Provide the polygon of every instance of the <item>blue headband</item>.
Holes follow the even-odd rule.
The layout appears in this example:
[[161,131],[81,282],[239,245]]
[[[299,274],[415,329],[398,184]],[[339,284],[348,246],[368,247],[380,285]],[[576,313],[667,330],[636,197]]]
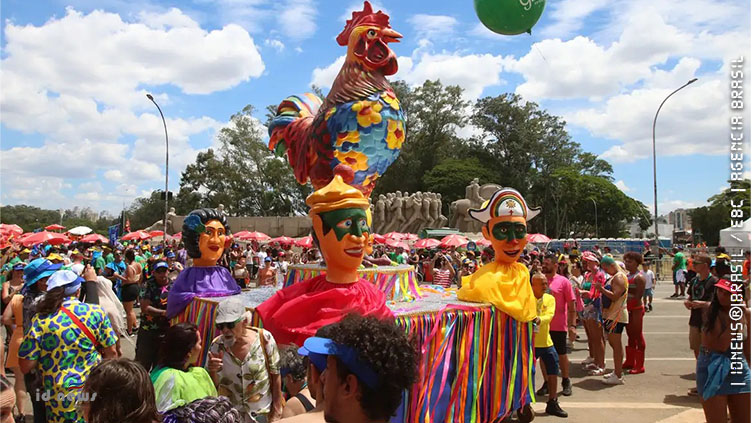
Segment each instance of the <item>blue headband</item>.
[[304,343],[304,347],[308,352],[309,359],[316,365],[316,361],[320,360],[320,356],[324,358],[324,364],[327,355],[332,355],[338,357],[343,364],[364,383],[372,389],[377,389],[379,385],[380,379],[379,375],[371,369],[369,365],[361,360],[357,351],[351,347],[337,343],[328,338],[310,337]]

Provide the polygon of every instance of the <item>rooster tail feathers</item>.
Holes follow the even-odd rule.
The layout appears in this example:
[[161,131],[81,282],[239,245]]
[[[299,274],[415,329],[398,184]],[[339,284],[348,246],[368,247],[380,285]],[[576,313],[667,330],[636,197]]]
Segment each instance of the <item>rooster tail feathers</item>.
[[[316,115],[323,101],[316,95],[312,93],[306,93],[302,95],[294,95],[286,98],[279,104],[276,114],[268,128],[268,132],[270,137],[269,144],[269,149],[279,156],[284,155],[288,150],[294,149],[296,141],[305,138],[305,134],[301,134],[301,130],[309,126]],[[295,157],[291,155],[288,157]]]

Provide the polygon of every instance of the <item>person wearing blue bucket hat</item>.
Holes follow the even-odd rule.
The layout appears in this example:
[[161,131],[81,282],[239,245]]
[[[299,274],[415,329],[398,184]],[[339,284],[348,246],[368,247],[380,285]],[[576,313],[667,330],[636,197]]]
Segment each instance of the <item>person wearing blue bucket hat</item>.
[[36,368],[40,373],[47,398],[42,398],[45,402],[47,422],[58,423],[79,421],[75,400],[75,395],[84,384],[91,369],[103,359],[115,358],[117,354],[116,344],[118,339],[105,312],[100,306],[81,302],[77,298],[84,280],[96,280],[93,268],[86,267],[83,278],[70,270],[60,270],[50,276],[46,284],[47,291],[36,306],[37,311],[25,335],[18,354],[21,371],[27,373]]
[[[63,265],[55,264],[43,258],[39,258],[31,261],[23,270],[24,284],[21,292],[23,296],[22,303],[22,317],[24,333],[31,327],[32,320],[36,313],[36,307],[38,303],[47,289],[47,282],[49,277],[60,269]],[[44,402],[36,398],[36,392],[41,392],[42,389],[41,380],[38,376],[38,372],[33,372],[24,375],[24,382],[33,406],[33,413],[35,417],[35,422],[46,422],[46,411]]]

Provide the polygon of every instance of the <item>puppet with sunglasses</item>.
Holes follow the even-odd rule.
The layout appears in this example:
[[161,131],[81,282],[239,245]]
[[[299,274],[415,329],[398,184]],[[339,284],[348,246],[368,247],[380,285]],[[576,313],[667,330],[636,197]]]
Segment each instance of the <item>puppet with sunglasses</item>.
[[337,322],[350,312],[384,318],[393,316],[386,304],[386,295],[368,281],[361,278],[358,271],[366,253],[370,253],[372,241],[370,203],[360,190],[350,185],[353,175],[352,169],[340,165],[335,170],[336,174],[330,183],[310,195],[306,201],[312,221],[314,242],[322,253],[327,272],[319,276],[292,285],[279,291],[256,309],[263,322],[263,327],[272,333],[279,345],[294,343],[299,346],[322,326]]

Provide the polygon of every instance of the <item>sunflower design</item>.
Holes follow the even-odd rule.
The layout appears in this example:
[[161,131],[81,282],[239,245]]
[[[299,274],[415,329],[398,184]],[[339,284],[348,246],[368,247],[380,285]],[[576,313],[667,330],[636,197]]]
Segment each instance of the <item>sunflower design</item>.
[[388,128],[386,141],[389,149],[400,149],[405,139],[405,134],[403,124],[404,122],[390,119],[388,121]]
[[360,133],[357,131],[350,131],[348,132],[342,132],[337,135],[336,146],[338,147],[342,147],[344,143],[358,144],[360,141]]
[[351,150],[346,152],[342,152],[336,149],[334,153],[336,159],[352,168],[353,171],[363,171],[368,169],[368,157],[362,153],[357,151]]
[[399,101],[396,97],[394,93],[390,91],[387,91],[383,93],[382,92],[381,97],[391,108],[395,110],[399,110],[400,106],[400,102]]
[[352,105],[351,109],[357,113],[356,117],[359,125],[364,128],[368,127],[372,125],[381,123],[382,119],[380,112],[383,107],[381,103],[368,101],[358,101]]

